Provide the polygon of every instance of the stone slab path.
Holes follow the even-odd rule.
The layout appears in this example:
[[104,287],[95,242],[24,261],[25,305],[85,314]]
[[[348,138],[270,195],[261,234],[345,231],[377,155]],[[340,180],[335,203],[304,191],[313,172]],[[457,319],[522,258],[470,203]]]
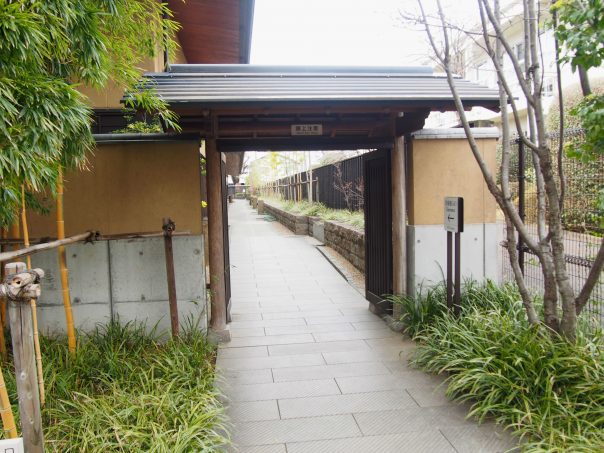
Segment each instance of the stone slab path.
[[452,453],[505,452],[515,444],[493,424],[479,425],[465,418],[468,408],[448,401],[441,386],[442,379],[410,368],[406,363],[415,345],[389,329],[381,319],[368,311],[368,303],[332,266],[318,251],[314,239],[293,234],[280,225],[257,215],[245,201],[236,200],[229,208],[231,243],[232,306],[231,341],[220,346],[217,363],[221,376],[221,387],[227,398],[235,451],[246,453],[380,453],[401,452]]

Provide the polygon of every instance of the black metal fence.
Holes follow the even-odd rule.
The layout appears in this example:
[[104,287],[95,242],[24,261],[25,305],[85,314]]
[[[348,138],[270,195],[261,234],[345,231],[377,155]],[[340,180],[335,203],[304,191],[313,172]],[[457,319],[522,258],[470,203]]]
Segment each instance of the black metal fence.
[[[566,255],[567,269],[576,293],[582,287],[587,277],[600,244],[604,229],[602,223],[604,216],[604,210],[599,204],[599,194],[604,186],[604,157],[600,156],[597,160],[586,162],[565,156],[562,160],[562,166],[565,177],[566,192],[564,200],[563,223],[565,231],[564,240]],[[513,196],[519,206],[519,211],[531,235],[538,238],[537,223],[537,188],[532,153],[516,140],[512,149],[510,171],[510,184]],[[537,257],[525,246],[518,249],[520,262],[528,287],[535,291],[543,291],[543,278]],[[588,315],[596,318],[604,325],[604,276],[601,276],[593,291],[591,299],[586,309]],[[564,135],[564,143],[569,144],[579,144],[584,138],[583,130],[568,130]],[[502,268],[504,281],[514,281],[507,253],[502,250]],[[558,149],[559,135],[550,135],[550,145],[553,150]]]
[[[332,164],[319,167],[312,170],[312,199],[334,209],[363,210],[363,156],[361,155]],[[269,189],[286,200],[309,200],[308,193],[310,188],[309,179],[310,172],[302,172],[279,179],[268,185]]]

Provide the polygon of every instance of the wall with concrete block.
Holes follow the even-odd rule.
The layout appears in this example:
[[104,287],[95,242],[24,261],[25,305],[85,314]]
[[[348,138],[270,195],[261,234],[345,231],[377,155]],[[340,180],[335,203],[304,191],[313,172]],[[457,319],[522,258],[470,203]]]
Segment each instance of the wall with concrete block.
[[[69,269],[70,292],[76,329],[90,331],[99,323],[104,324],[113,319],[118,319],[122,322],[135,321],[145,322],[149,329],[157,325],[158,332],[169,332],[170,322],[163,237],[102,241],[87,244],[74,244],[66,247],[67,261]],[[206,303],[204,261],[203,253],[204,247],[202,235],[173,237],[176,289],[180,324],[196,322],[201,330],[206,328]],[[65,333],[65,317],[62,300],[60,276],[56,249],[32,255],[32,266],[43,268],[46,274],[42,282],[42,295],[38,302],[38,314],[40,330],[44,333]]]
[[[472,154],[463,129],[426,129],[413,133],[408,158],[408,173],[409,177],[407,238],[408,252],[408,287],[412,293],[421,287],[442,281],[446,275],[446,233],[444,229],[444,197],[449,196],[463,197],[465,228],[461,236],[461,278],[472,278],[480,281],[486,279],[497,280],[499,275],[497,254],[498,240],[496,221],[496,203],[487,188],[480,170]],[[499,134],[497,128],[476,128],[474,132],[481,153],[492,173],[496,173],[496,147]]]

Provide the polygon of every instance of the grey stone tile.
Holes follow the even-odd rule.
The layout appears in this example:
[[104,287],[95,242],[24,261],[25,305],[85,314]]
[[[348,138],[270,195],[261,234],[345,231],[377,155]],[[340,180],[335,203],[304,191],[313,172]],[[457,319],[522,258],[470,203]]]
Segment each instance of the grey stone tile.
[[246,370],[280,368],[287,367],[320,365],[325,363],[321,354],[317,353],[315,354],[309,354],[285,355],[264,357],[236,358],[222,359],[218,361],[218,366],[225,370]]
[[388,348],[394,347],[398,347],[402,350],[414,350],[416,346],[414,344],[410,339],[406,338],[399,334],[392,337],[387,338],[367,339],[366,341],[369,346],[373,349]]
[[448,399],[445,395],[445,386],[437,387],[429,386],[427,387],[414,387],[406,389],[407,393],[422,407],[427,407],[446,406],[455,405],[456,403]]
[[237,307],[233,308],[233,313],[241,314],[250,313],[283,313],[296,312],[300,311],[297,305],[280,304],[267,307],[263,306],[261,308],[259,304],[257,306]]
[[387,349],[386,348],[378,350],[350,351],[336,352],[329,352],[323,354],[327,363],[329,364],[344,363],[367,362],[371,361],[376,362],[385,362],[390,363],[397,360],[400,360],[400,352],[398,348]]
[[433,430],[423,432],[415,432],[400,434],[377,436],[369,436],[354,438],[294,443],[287,443],[287,453],[401,453],[405,452],[420,453],[456,453],[454,448],[450,445],[440,432]]
[[282,399],[278,401],[281,417],[282,419],[354,413],[399,409],[417,406],[411,397],[403,391],[387,391],[383,392],[375,392],[354,394],[288,399]]
[[284,368],[273,370],[274,382],[280,382],[317,379],[322,379],[351,376],[371,376],[390,373],[388,369],[378,362],[365,362],[361,363],[311,366]]
[[413,370],[405,373],[400,372],[397,376],[392,374],[386,375],[380,375],[369,377],[345,377],[336,379],[343,393],[356,393],[372,391],[385,390],[402,389],[425,386],[431,386],[435,387],[441,383],[443,379],[439,379],[425,373]]
[[241,385],[231,389],[228,395],[231,401],[256,401],[289,398],[299,398],[313,396],[319,396],[340,394],[340,390],[333,379],[326,379],[324,380],[313,380],[259,384]]
[[373,321],[377,317],[368,311],[366,314],[350,315],[331,316],[325,317],[317,317],[315,316],[306,318],[306,322],[310,325],[311,324],[324,324],[335,323],[350,322]]
[[457,407],[442,407],[426,408],[418,407],[387,411],[381,411],[358,413],[354,414],[357,422],[364,435],[375,435],[401,433],[413,431],[421,431],[429,429],[440,429],[448,427],[470,427],[475,426],[475,422],[466,419],[467,412],[467,408],[463,406]]
[[518,444],[509,434],[502,432],[491,426],[486,427],[488,430],[481,429],[484,427],[473,426],[469,427],[446,427],[439,429],[442,433],[454,447],[458,453],[504,453],[518,448]]
[[246,446],[237,448],[234,451],[238,453],[287,453],[285,444],[274,444],[272,445]]
[[369,321],[355,322],[352,323],[353,327],[357,330],[364,330],[383,329],[384,327],[388,328],[385,322],[378,318],[379,319]]
[[280,419],[279,409],[276,400],[267,400],[263,401],[232,402],[228,405],[227,414],[233,423],[252,421],[273,420]]
[[332,416],[272,421],[249,422],[238,424],[237,430],[234,434],[235,443],[242,446],[251,445],[277,444],[290,442],[345,438],[350,437],[360,436],[360,432],[351,414]]
[[279,319],[271,320],[249,321],[234,321],[230,324],[231,328],[237,328],[266,327],[289,326],[293,326],[306,325],[306,321],[302,318],[295,318],[291,319]]
[[353,331],[354,329],[350,323],[339,323],[334,324],[330,324],[310,325],[298,326],[276,327],[266,327],[266,335],[298,334],[305,333],[336,332]]
[[332,317],[343,316],[336,307],[332,309],[327,309],[315,311],[300,311],[292,312],[270,313],[263,314],[263,319],[269,320],[270,319],[300,318],[313,318],[328,317]]
[[346,332],[337,332],[315,333],[313,335],[317,342],[330,341],[342,341],[360,339],[388,338],[401,335],[386,328],[387,329],[375,330],[369,330],[361,331],[361,330]]
[[237,348],[253,346],[270,345],[296,344],[313,343],[315,340],[312,334],[299,334],[297,335],[276,335],[257,337],[252,337],[232,338],[230,342],[224,343],[223,348]]
[[219,366],[219,380],[225,381],[227,383],[232,386],[247,384],[268,383],[273,382],[273,378],[271,369],[247,370],[221,370]]
[[237,348],[232,348],[221,345],[218,351],[218,364],[222,359],[239,358],[266,357],[268,356],[268,348],[265,346],[241,347]]
[[258,313],[251,313],[241,314],[235,313],[233,314],[232,315],[232,320],[237,322],[240,321],[258,321],[262,320],[262,315]]
[[297,344],[269,346],[269,354],[274,356],[317,353],[341,351],[368,350],[369,348],[363,340],[354,340],[350,341],[339,341],[316,343]]
[[260,327],[254,328],[240,328],[230,329],[231,336],[232,338],[251,337],[263,336],[266,335],[264,328]]

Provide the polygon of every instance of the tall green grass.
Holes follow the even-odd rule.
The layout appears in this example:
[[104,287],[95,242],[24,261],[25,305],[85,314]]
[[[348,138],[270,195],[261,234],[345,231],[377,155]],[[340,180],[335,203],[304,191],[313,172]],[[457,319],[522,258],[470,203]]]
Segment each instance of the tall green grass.
[[[47,401],[43,411],[43,421],[47,451],[68,452],[206,452],[224,451],[227,441],[223,410],[214,386],[214,365],[215,351],[202,333],[194,329],[188,329],[180,338],[159,343],[155,332],[147,332],[144,325],[131,323],[123,325],[116,322],[96,329],[92,334],[79,336],[77,356],[71,360],[64,339],[43,338],[42,345]],[[12,401],[17,402],[13,373],[5,373]]]
[[[586,324],[581,327],[576,343],[572,344],[540,328],[529,326],[518,294],[514,286],[499,287],[491,283],[480,285],[469,282],[463,292],[463,309],[460,317],[455,317],[443,308],[444,298],[439,305],[425,296],[415,301],[415,306],[435,307],[421,320],[417,314],[406,318],[419,344],[412,363],[423,370],[434,373],[447,373],[447,395],[453,399],[472,402],[471,414],[481,420],[492,417],[524,439],[523,450],[533,452],[604,452],[604,340],[601,332]],[[429,296],[444,295],[444,291],[436,289]]]

